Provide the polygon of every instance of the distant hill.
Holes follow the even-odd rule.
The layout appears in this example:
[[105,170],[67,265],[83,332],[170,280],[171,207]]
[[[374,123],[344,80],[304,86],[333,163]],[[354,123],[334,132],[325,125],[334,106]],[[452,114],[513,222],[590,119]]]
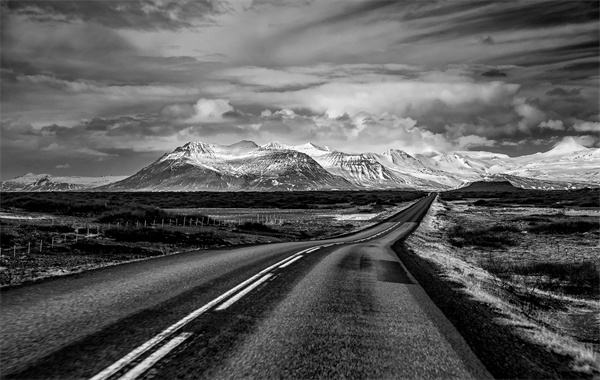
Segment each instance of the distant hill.
[[489,192],[505,192],[520,191],[524,189],[515,187],[508,181],[476,181],[465,187],[453,190],[451,192],[480,192],[484,191]]

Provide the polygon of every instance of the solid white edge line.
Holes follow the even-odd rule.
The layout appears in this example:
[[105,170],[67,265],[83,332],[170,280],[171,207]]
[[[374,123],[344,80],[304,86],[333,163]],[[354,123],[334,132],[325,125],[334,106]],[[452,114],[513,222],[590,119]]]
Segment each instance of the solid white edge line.
[[182,333],[171,340],[166,344],[153,353],[147,358],[125,374],[119,380],[134,380],[139,377],[170,352],[186,340],[189,336],[193,335],[190,333]]
[[290,265],[296,261],[302,258],[304,256],[300,255],[298,256],[292,260],[289,261],[279,266],[278,268],[284,268]]
[[215,310],[223,310],[227,308],[247,294],[255,288],[270,278],[273,274],[266,274],[261,278],[238,293],[222,304],[218,306]]
[[131,362],[148,351],[191,321],[207,311],[212,307],[219,303],[258,278],[276,267],[304,252],[309,249],[306,249],[276,263],[272,265],[226,292],[188,315],[138,347],[122,358],[94,376],[89,380],[105,380],[126,366]]

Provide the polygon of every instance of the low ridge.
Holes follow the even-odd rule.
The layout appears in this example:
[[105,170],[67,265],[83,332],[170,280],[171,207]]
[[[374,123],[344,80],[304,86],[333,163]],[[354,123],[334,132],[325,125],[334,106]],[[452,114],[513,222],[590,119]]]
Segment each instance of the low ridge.
[[508,192],[524,190],[522,188],[516,187],[509,181],[477,181],[472,183],[467,186],[457,189],[451,191],[456,192],[478,192],[482,191],[491,192]]

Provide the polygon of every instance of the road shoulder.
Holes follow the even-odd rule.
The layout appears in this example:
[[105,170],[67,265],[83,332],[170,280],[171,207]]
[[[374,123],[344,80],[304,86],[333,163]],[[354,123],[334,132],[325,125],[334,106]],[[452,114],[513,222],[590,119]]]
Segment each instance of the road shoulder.
[[501,317],[500,313],[494,310],[489,306],[471,298],[462,290],[460,285],[443,277],[442,273],[435,263],[423,258],[406,248],[402,240],[398,240],[392,247],[402,262],[423,288],[431,299],[456,328],[486,368],[495,378],[510,379],[522,379],[526,378],[535,379],[569,379],[582,378],[580,373],[574,373],[569,367],[569,359],[564,356],[549,352],[517,335],[509,326],[499,324],[495,321]]

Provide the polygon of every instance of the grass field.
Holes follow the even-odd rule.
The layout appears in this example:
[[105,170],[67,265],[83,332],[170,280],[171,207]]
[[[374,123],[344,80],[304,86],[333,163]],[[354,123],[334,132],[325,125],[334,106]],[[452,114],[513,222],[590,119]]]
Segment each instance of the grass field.
[[436,263],[449,279],[461,284],[470,295],[499,311],[503,317],[496,322],[512,325],[520,334],[552,351],[572,356],[571,369],[587,376],[600,375],[600,258],[598,254],[600,247],[600,212],[599,208],[575,209],[515,205],[495,206],[482,205],[477,199],[437,200],[418,229],[406,242],[408,248],[419,255]]
[[[68,204],[63,193],[42,193],[13,196],[7,201],[3,200],[0,212],[0,285],[13,285],[46,277],[83,271],[103,266],[185,251],[212,249],[233,246],[325,238],[351,232],[371,225],[408,205],[419,193],[397,193],[392,199],[409,200],[396,203],[378,200],[374,194],[353,194],[350,200],[343,194],[328,194],[318,203],[306,204],[300,209],[270,207],[252,208],[192,207],[185,203],[199,195],[191,193],[177,194],[179,201],[171,199],[163,203],[175,207],[162,209],[152,202],[161,199],[151,192],[146,203],[139,193],[127,193],[119,202],[103,203],[102,197],[90,201],[88,193],[76,193]],[[236,196],[238,203],[244,203],[242,196]],[[223,199],[227,199],[222,193],[217,193]],[[253,194],[244,194],[249,199]],[[103,194],[110,198],[114,194]],[[44,211],[32,211],[39,208]],[[271,198],[278,202],[278,197]]]

